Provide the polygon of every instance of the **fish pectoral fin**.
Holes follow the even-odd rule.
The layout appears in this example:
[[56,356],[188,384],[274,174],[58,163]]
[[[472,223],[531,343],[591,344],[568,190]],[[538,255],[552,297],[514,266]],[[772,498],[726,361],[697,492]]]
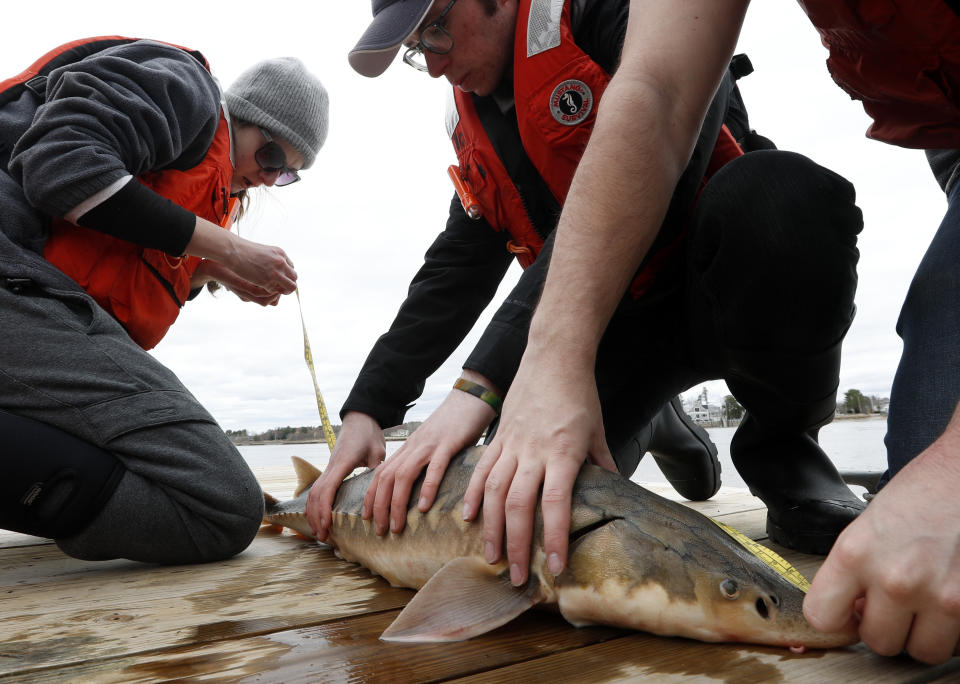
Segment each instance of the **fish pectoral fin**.
[[383,641],[414,642],[444,642],[465,640],[485,633],[507,623],[544,599],[535,576],[525,587],[512,587],[508,576],[479,558],[462,557],[449,562],[433,575],[380,637]]
[[294,493],[294,498],[298,497],[300,494],[311,486],[315,480],[319,478],[323,472],[307,461],[297,456],[290,456],[298,479],[298,483]]

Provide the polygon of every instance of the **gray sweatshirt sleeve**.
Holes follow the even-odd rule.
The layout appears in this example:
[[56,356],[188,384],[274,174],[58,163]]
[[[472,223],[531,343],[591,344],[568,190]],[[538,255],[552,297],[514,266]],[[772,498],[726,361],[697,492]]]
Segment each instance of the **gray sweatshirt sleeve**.
[[102,51],[50,73],[45,103],[38,109],[34,121],[15,146],[9,169],[12,176],[23,188],[28,201],[47,215],[62,216],[82,201],[126,175],[138,176],[148,171],[170,168],[186,169],[196,165],[204,157],[218,125],[220,96],[217,82],[195,57],[181,49],[149,41],[139,41]]

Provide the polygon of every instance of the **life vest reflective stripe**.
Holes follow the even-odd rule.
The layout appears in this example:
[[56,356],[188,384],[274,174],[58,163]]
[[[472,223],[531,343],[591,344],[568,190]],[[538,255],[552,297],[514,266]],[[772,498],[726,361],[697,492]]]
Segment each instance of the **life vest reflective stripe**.
[[609,75],[575,44],[570,24],[570,2],[559,3],[548,0],[527,0],[520,3],[518,11],[514,57],[514,89],[518,124],[525,151],[562,207],[572,180],[596,120],[597,106],[610,79]]
[[[122,324],[135,342],[146,350],[155,347],[176,319],[190,292],[190,280],[201,259],[194,257],[173,257],[159,250],[151,249],[55,218],[52,222],[51,233],[44,249],[44,257],[80,285],[108,312]],[[229,229],[239,207],[238,201],[229,197],[233,169],[230,159],[230,134],[225,114],[221,111],[214,138],[204,158],[192,169],[149,172],[129,182],[139,182],[198,216]],[[83,45],[82,41],[65,46]],[[203,56],[190,52],[201,61]]]
[[[564,200],[595,121],[597,104],[611,77],[575,44],[570,27],[569,2],[559,4],[550,0],[519,0],[514,57],[514,92],[518,126],[523,149],[559,209]],[[516,169],[508,170],[485,128],[474,97],[454,88],[447,115],[447,127],[459,161],[460,177],[479,203],[483,216],[494,230],[507,230],[511,237],[506,246],[524,268],[533,263],[553,225],[542,226],[544,211],[532,211],[528,205],[535,197],[521,193],[515,181]],[[637,297],[647,288],[675,251],[679,242],[679,237],[649,256],[630,290]],[[724,143],[715,147],[710,166],[713,171],[742,152],[724,125],[719,136]]]
[[945,0],[799,0],[830,52],[827,65],[835,81],[854,98],[862,101],[864,109],[874,121],[867,133],[868,137],[907,147],[950,149],[960,146],[960,18]]

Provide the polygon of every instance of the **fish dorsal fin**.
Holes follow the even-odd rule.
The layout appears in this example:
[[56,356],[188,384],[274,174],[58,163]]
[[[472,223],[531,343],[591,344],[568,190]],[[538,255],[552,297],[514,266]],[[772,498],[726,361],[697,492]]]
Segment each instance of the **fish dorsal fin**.
[[291,457],[298,480],[297,488],[294,493],[294,498],[298,497],[301,493],[310,487],[313,483],[323,472],[305,460],[297,456]]
[[506,573],[478,558],[462,557],[449,562],[433,575],[380,637],[383,641],[414,642],[444,642],[465,640],[492,630],[508,622],[543,600],[536,577],[524,587],[513,587]]

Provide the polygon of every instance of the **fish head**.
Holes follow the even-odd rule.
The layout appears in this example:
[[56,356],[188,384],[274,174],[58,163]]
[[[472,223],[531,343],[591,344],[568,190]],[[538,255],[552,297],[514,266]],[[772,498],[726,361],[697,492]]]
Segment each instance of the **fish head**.
[[742,642],[805,649],[812,648],[833,648],[854,644],[860,640],[856,629],[830,634],[815,630],[805,619],[802,610],[805,591],[766,563],[752,557],[747,550],[745,557],[718,567],[688,567],[694,583],[698,603],[703,609],[704,619],[712,638],[703,640]]
[[[575,624],[611,624],[663,635],[682,636],[710,642],[740,642],[787,647],[830,648],[856,643],[859,639],[854,630],[832,635],[816,631],[805,619],[801,610],[805,591],[755,555],[706,516],[676,502],[666,500],[631,483],[613,485],[612,479],[604,496],[584,507],[594,515],[581,514],[574,519],[566,569],[555,580],[558,604],[565,618]],[[630,486],[629,506],[617,501],[617,488]]]

